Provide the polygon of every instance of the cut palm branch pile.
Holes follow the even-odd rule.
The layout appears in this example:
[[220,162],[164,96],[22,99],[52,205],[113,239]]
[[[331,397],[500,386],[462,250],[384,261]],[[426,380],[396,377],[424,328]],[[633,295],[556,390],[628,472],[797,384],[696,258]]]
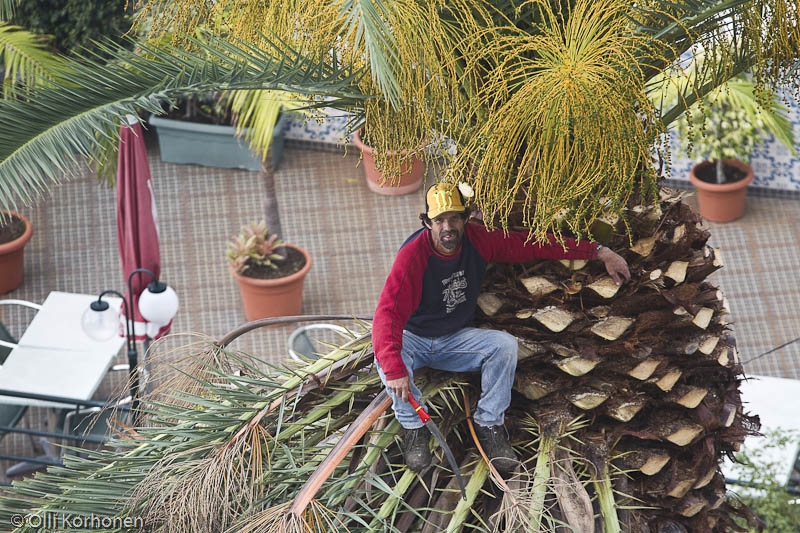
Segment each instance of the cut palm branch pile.
[[352,340],[309,364],[267,369],[257,358],[226,349],[234,334],[220,342],[192,340],[185,359],[169,353],[172,370],[145,398],[141,428],[116,427],[116,437],[105,450],[67,456],[65,465],[16,483],[0,501],[0,522],[9,523],[13,514],[46,513],[54,517],[94,516],[111,520],[138,520],[138,529],[169,532],[224,531],[556,531],[564,524],[581,531],[691,532],[736,530],[733,516],[748,516],[748,509],[727,499],[719,462],[759,428],[758,419],[743,412],[738,385],[743,376],[720,292],[705,279],[723,264],[694,213],[665,189],[658,205],[629,209],[630,240],[615,226],[605,242],[626,257],[632,269],[632,280],[620,287],[610,283],[600,263],[542,261],[525,265],[493,265],[485,284],[478,325],[507,330],[520,338],[521,351],[513,400],[505,421],[513,444],[524,462],[518,473],[503,481],[476,450],[467,420],[479,393],[477,376],[426,372],[417,377],[430,411],[454,451],[467,485],[464,499],[440,448],[431,440],[435,464],[418,475],[404,468],[400,445],[403,430],[394,419],[374,368],[368,327],[360,325]]

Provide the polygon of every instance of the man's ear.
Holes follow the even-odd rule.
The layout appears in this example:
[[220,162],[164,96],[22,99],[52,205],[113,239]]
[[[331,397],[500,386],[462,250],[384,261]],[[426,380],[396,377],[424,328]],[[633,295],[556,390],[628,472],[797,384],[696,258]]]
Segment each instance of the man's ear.
[[432,229],[430,222],[430,219],[428,218],[426,213],[420,213],[419,218],[422,223],[422,226],[427,229]]

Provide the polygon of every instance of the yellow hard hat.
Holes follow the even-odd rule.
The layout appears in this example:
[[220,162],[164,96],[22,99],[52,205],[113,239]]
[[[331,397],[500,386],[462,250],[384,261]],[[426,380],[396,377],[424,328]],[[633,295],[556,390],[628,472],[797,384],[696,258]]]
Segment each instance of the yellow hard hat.
[[426,195],[426,204],[427,216],[432,219],[446,212],[463,212],[467,209],[464,204],[463,198],[457,186],[452,183],[438,183],[429,188]]

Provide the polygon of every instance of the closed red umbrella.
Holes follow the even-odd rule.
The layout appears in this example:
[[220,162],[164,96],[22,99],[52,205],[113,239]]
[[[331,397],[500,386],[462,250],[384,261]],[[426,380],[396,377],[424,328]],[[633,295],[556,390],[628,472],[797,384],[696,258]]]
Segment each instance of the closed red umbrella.
[[[138,268],[144,268],[153,272],[156,277],[160,277],[160,254],[156,207],[154,197],[148,158],[141,125],[135,117],[130,117],[128,124],[121,124],[117,176],[117,237],[122,269],[127,282],[132,272]],[[138,307],[139,295],[153,279],[146,273],[134,275],[131,286],[134,315],[134,331],[136,340],[155,339],[169,332],[172,321],[162,324],[148,323],[141,315]],[[121,320],[124,328],[125,310],[123,305]],[[132,296],[126,291],[126,301]]]

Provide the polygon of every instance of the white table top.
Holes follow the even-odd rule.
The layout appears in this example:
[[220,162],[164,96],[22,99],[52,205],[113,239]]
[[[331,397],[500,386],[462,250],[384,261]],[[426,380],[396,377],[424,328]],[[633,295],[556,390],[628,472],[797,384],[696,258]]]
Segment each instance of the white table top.
[[[124,337],[116,336],[109,340],[101,342],[93,340],[84,333],[81,326],[81,317],[84,311],[97,296],[59,292],[51,292],[12,351],[0,369],[0,389],[63,397],[78,400],[89,400],[93,396],[125,341]],[[50,407],[70,407],[62,404],[2,395],[0,402]],[[120,298],[103,298],[112,306],[120,306]]]
[[[766,434],[771,430],[781,429],[794,431],[800,436],[800,415],[797,408],[797,400],[800,396],[800,380],[762,376],[750,376],[740,386],[744,412],[759,416],[761,423],[761,433]],[[794,441],[782,447],[764,447],[766,437],[748,437],[743,445],[742,452],[761,448],[763,460],[782,466],[782,477],[779,481],[785,485],[788,481],[800,446],[800,442]],[[725,460],[722,465],[722,471],[728,479],[739,479],[740,466]]]

